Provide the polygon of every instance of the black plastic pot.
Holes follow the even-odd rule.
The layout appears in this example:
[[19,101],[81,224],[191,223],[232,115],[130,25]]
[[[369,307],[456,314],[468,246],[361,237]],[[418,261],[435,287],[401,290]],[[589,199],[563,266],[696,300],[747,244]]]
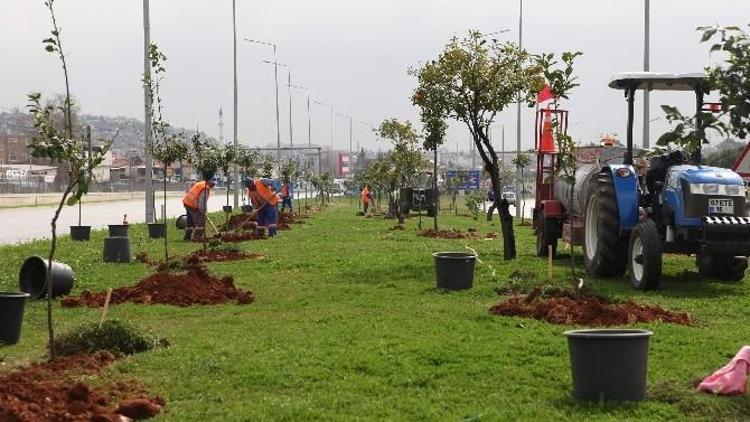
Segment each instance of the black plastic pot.
[[463,252],[439,252],[433,254],[435,266],[437,284],[437,288],[453,290],[470,289],[473,285],[473,280],[476,257],[474,254]]
[[641,401],[645,398],[648,362],[649,339],[653,332],[645,330],[631,329],[591,329],[566,331],[564,335],[568,338],[573,384],[573,394],[576,399],[601,402],[606,401]]
[[0,292],[0,345],[11,345],[15,344],[19,341],[20,337],[23,318],[25,303],[30,296],[28,293],[6,292]]
[[77,241],[86,241],[90,240],[91,226],[70,226],[70,236],[72,240]]
[[148,225],[149,237],[153,239],[162,238],[166,235],[166,223],[149,223]]
[[103,258],[104,262],[113,263],[131,263],[130,237],[109,237],[104,239],[104,249]]
[[109,236],[112,237],[127,237],[128,235],[129,224],[119,224],[117,225],[109,225]]
[[[46,279],[48,267],[48,261],[38,256],[31,256],[24,261],[19,273],[19,287],[21,291],[29,294],[33,299],[45,298],[47,294]],[[69,294],[74,284],[75,275],[71,267],[61,262],[53,261],[51,269],[52,291],[52,298]]]
[[233,207],[233,206],[226,205],[222,207],[224,212],[227,213],[232,213]]
[[253,210],[253,206],[251,205],[242,205],[242,211],[245,213],[251,213]]
[[187,215],[181,215],[176,219],[175,223],[177,228],[181,230],[184,230],[187,224]]

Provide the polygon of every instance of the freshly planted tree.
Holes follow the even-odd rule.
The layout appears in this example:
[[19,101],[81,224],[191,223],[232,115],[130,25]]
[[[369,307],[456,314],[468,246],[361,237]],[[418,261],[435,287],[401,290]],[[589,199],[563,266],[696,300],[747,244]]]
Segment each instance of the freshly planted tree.
[[460,187],[467,183],[469,179],[469,175],[467,171],[463,169],[459,169],[452,173],[445,173],[444,177],[446,184],[446,190],[450,192],[451,198],[451,209],[455,211],[453,212],[457,215],[458,214],[456,201]]
[[[302,173],[299,161],[293,160],[288,160],[282,167],[282,181],[286,183],[291,184],[295,187],[295,192],[297,183]],[[298,202],[297,205],[297,210],[299,210],[299,194],[297,193]]]
[[[188,146],[183,134],[175,134],[170,131],[170,125],[163,119],[163,111],[162,100],[160,96],[160,85],[164,77],[166,56],[160,52],[156,44],[151,44],[149,51],[149,57],[151,72],[145,74],[143,82],[150,104],[148,109],[151,114],[153,140],[151,145],[147,146],[153,155],[163,166],[164,175],[163,180],[163,208],[166,213],[167,201],[167,176],[169,167],[175,163],[188,158]],[[168,225],[166,223],[166,215],[163,214],[165,267],[169,269]]]
[[[212,179],[219,168],[220,164],[220,158],[219,153],[214,142],[200,133],[196,133],[191,140],[190,160],[194,167],[202,176],[203,180],[208,180]],[[204,227],[202,239],[204,251],[208,249],[207,234],[206,226]],[[209,222],[207,214],[206,216],[206,222]]]
[[[501,184],[498,166],[498,157],[489,139],[489,130],[497,114],[521,96],[530,103],[543,84],[540,68],[530,55],[513,43],[501,43],[496,40],[487,41],[478,31],[471,31],[465,39],[452,39],[437,59],[428,62],[413,72],[418,77],[418,85],[412,96],[412,102],[422,110],[422,115],[434,118],[458,120],[466,124],[488,172],[495,192],[500,192]],[[512,217],[507,212],[500,218],[503,223],[505,258],[510,259],[515,257],[515,243],[513,239]],[[500,206],[500,197],[496,194],[495,205]]]
[[273,171],[276,166],[273,157],[267,154],[262,156],[262,160],[260,165],[261,173],[261,177],[268,178],[273,178]]
[[433,187],[432,185],[433,195],[433,210],[435,210],[433,214],[433,230],[438,231],[438,215],[439,193],[437,185],[438,163],[438,156],[437,152],[439,147],[445,142],[445,136],[447,125],[443,119],[438,116],[432,116],[424,113],[428,110],[423,110],[421,117],[425,134],[423,144],[424,149],[433,152],[433,169],[432,173]]
[[237,152],[232,143],[226,143],[228,144],[218,146],[216,153],[218,161],[218,169],[221,170],[223,176],[226,182],[226,206],[230,207],[230,193],[232,180],[230,170],[233,164],[235,164],[237,157]]
[[33,157],[50,159],[54,163],[58,163],[67,170],[63,193],[51,221],[51,242],[46,277],[47,315],[49,356],[51,360],[56,358],[53,317],[52,312],[52,265],[55,255],[57,243],[57,222],[62,208],[65,204],[72,205],[79,201],[88,191],[94,168],[101,164],[111,145],[111,140],[90,155],[87,152],[87,143],[82,139],[75,139],[73,135],[71,106],[72,102],[70,92],[68,70],[61,37],[61,30],[58,26],[54,8],[54,0],[47,0],[43,3],[48,9],[52,23],[51,37],[43,40],[46,51],[57,55],[61,61],[65,83],[66,92],[63,112],[65,116],[64,131],[57,129],[54,123],[55,109],[54,105],[42,105],[40,92],[28,94],[29,103],[27,107],[33,117],[34,125],[37,133],[29,147]]
[[[243,178],[251,178],[256,176],[259,172],[260,160],[260,155],[258,151],[241,148],[237,151],[236,162],[240,169]],[[244,188],[243,191],[243,204],[245,200],[244,195]]]
[[396,119],[390,119],[382,122],[377,130],[378,136],[390,142],[393,148],[390,155],[393,174],[391,190],[395,192],[398,187],[398,203],[392,200],[389,206],[391,212],[399,217],[399,223],[403,223],[403,212],[405,208],[405,198],[401,195],[401,191],[404,187],[411,186],[418,171],[425,167],[425,162],[418,145],[419,136],[410,122],[402,122]]

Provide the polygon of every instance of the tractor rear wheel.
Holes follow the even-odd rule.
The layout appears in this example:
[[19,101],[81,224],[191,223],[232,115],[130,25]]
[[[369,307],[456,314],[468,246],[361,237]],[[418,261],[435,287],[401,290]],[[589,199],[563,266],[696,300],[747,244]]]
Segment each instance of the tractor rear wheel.
[[549,253],[550,246],[552,250],[552,257],[555,259],[558,240],[557,233],[557,228],[558,222],[557,219],[547,218],[542,214],[540,214],[540,228],[537,229],[536,238],[537,257],[547,257]]
[[638,224],[634,229],[630,236],[628,260],[628,269],[632,286],[639,290],[649,290],[658,288],[661,276],[662,258],[662,246],[657,227],[652,220],[647,220]]
[[627,267],[627,240],[620,237],[619,222],[619,213],[611,174],[606,170],[601,172],[593,183],[598,183],[594,193],[590,196],[585,207],[584,226],[584,262],[587,270],[590,274],[602,277],[610,277],[622,275]]
[[748,266],[748,259],[745,257],[721,256],[706,254],[699,254],[696,258],[696,265],[698,266],[699,274],[704,277],[711,277],[728,282],[739,282],[744,278],[746,270]]

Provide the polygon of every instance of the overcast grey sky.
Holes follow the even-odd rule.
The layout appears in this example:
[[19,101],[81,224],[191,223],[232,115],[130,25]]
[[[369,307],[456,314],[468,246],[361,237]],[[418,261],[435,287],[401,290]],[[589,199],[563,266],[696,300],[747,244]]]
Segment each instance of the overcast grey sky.
[[[417,112],[408,99],[416,81],[406,74],[408,68],[435,57],[451,37],[475,29],[487,32],[508,28],[507,39],[518,39],[518,0],[283,0],[265,1],[237,0],[238,38],[253,38],[278,43],[278,60],[291,66],[293,83],[309,87],[315,100],[335,105],[336,112],[354,116],[354,137],[368,148],[377,148],[374,137],[361,121],[376,123],[390,116],[418,121]],[[584,142],[594,141],[602,132],[615,132],[624,137],[625,103],[620,93],[605,87],[614,72],[641,69],[643,49],[643,0],[524,0],[524,46],[531,52],[583,51],[576,68],[581,84],[567,106],[571,111],[571,133]],[[167,79],[163,88],[167,117],[173,125],[193,128],[197,125],[216,136],[219,106],[225,109],[225,138],[232,139],[232,55],[231,0],[151,0],[152,38],[168,57]],[[143,65],[142,1],[57,0],[57,8],[69,61],[72,92],[79,98],[84,113],[143,117],[143,97],[140,81]],[[27,92],[34,90],[48,94],[62,92],[64,87],[57,59],[43,50],[40,40],[48,35],[49,18],[41,0],[3,0],[0,9],[0,50],[3,58],[0,73],[0,107],[22,106]],[[651,70],[670,72],[698,71],[711,62],[706,45],[698,45],[697,25],[746,25],[750,19],[750,0],[652,0]],[[270,48],[238,42],[240,95],[239,120],[240,141],[251,146],[275,142],[273,67],[260,62],[273,56]],[[293,102],[294,143],[307,142],[306,94],[295,90]],[[329,109],[312,105],[313,142],[330,144]],[[502,124],[506,127],[506,146],[515,145],[515,108],[501,114],[493,134],[498,146]],[[286,69],[280,69],[282,140],[289,140],[288,95],[285,87]],[[657,105],[666,103],[690,106],[692,99],[684,94],[652,97],[652,118],[662,115]],[[348,121],[336,117],[336,148],[348,149]],[[523,109],[523,148],[532,146],[533,111]],[[466,149],[468,134],[459,124],[453,123],[448,146],[455,150],[458,141]],[[656,121],[651,135],[655,138],[663,127],[663,121]],[[640,122],[635,137],[640,144]]]

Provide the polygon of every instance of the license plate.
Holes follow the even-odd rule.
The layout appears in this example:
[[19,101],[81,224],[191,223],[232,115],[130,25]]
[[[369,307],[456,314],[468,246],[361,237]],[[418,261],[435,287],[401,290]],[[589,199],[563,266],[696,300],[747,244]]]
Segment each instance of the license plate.
[[719,199],[709,198],[708,203],[708,214],[723,214],[734,215],[733,199]]

